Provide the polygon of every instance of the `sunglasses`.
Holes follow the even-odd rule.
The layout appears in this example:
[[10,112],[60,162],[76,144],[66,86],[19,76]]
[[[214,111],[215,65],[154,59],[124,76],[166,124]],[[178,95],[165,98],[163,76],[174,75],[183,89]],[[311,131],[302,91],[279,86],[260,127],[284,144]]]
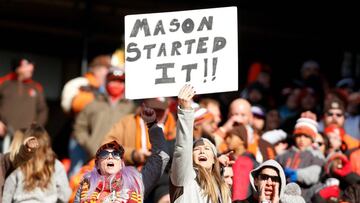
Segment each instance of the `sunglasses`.
[[116,150],[111,152],[106,150],[101,150],[98,154],[97,156],[101,159],[105,159],[109,157],[110,155],[111,154],[113,158],[119,160],[121,159],[121,155],[120,151],[118,151]]
[[314,142],[319,146],[322,147],[320,146],[324,145],[324,143],[319,141]]
[[341,117],[344,115],[341,113],[337,113],[327,112],[327,115],[330,116],[330,117],[335,115],[337,117]]
[[259,179],[262,180],[268,180],[270,178],[272,182],[278,182],[279,183],[280,182],[280,178],[277,176],[272,176],[264,174],[259,174]]

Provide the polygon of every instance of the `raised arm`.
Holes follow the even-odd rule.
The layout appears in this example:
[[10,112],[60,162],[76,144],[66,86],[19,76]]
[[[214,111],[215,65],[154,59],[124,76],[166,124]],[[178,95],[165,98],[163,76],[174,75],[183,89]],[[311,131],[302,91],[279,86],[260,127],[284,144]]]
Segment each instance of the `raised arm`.
[[195,93],[192,87],[186,84],[181,90],[178,97],[178,101],[179,105],[178,109],[177,132],[176,138],[175,147],[171,169],[171,173],[170,176],[172,184],[176,186],[183,186],[186,181],[191,178],[195,178],[196,175],[193,169],[192,147],[193,143],[193,133],[194,115],[194,111],[191,107],[191,100]]
[[31,159],[37,149],[39,144],[38,143],[37,139],[34,137],[29,137],[25,139],[18,152],[14,154],[14,157],[10,157],[10,159],[15,170],[15,168],[16,168],[30,159]]
[[143,119],[148,126],[150,142],[152,146],[151,152],[151,156],[147,160],[141,172],[144,185],[144,197],[146,198],[149,193],[156,184],[160,178],[164,171],[166,166],[170,160],[169,151],[168,147],[166,143],[163,131],[156,123],[156,115],[154,110],[143,105],[141,115]]

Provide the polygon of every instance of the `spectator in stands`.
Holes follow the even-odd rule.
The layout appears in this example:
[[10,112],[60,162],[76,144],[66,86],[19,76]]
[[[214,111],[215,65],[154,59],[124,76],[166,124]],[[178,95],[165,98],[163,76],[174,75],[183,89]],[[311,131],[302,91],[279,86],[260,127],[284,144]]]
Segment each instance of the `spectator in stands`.
[[265,120],[265,127],[264,131],[266,132],[267,131],[277,129],[280,127],[281,120],[279,112],[277,109],[272,109],[267,112]]
[[17,169],[16,168],[30,159],[31,159],[38,147],[38,140],[34,137],[29,137],[25,139],[22,143],[17,143],[17,146],[18,150],[16,151],[12,151],[12,154],[8,153],[4,154],[0,153],[0,200],[2,199],[3,195],[3,187],[7,176],[11,174],[13,170]]
[[232,188],[233,184],[233,177],[234,175],[233,170],[231,165],[224,167],[223,170],[223,177],[226,183],[227,185],[228,183],[229,188]]
[[288,148],[289,146],[288,142],[287,135],[283,130],[279,129],[277,130],[273,130],[265,132],[262,136],[263,139],[267,141],[274,146],[274,147],[276,154],[276,155],[280,155],[284,153]]
[[301,90],[300,88],[294,87],[287,87],[282,90],[281,95],[285,97],[285,101],[283,105],[279,107],[279,112],[281,120],[282,123],[286,121],[287,119],[297,115],[299,110],[299,98]]
[[111,66],[111,57],[107,55],[98,55],[92,59],[92,60],[89,64],[88,72],[82,76],[72,79],[65,84],[61,94],[61,106],[63,110],[66,114],[70,115],[70,119],[66,122],[64,128],[69,130],[62,134],[61,139],[57,141],[63,145],[67,144],[69,145],[68,149],[69,157],[71,161],[71,167],[69,172],[70,176],[74,174],[84,163],[83,160],[87,159],[88,155],[82,148],[73,136],[73,128],[76,116],[80,112],[90,103],[94,100],[97,95],[105,93],[105,88],[106,76],[108,73]]
[[194,115],[195,119],[194,124],[194,132],[193,130],[195,140],[199,139],[202,137],[206,138],[213,142],[213,144],[215,144],[215,140],[213,136],[213,134],[217,128],[214,115],[204,108],[200,108],[195,110],[195,114]]
[[216,135],[224,138],[227,132],[230,132],[233,128],[235,126],[240,123],[244,125],[247,129],[248,143],[248,151],[252,153],[256,158],[256,160],[260,163],[266,160],[271,159],[275,157],[275,152],[271,144],[261,138],[260,136],[251,126],[253,123],[253,115],[251,111],[251,105],[247,100],[243,99],[235,99],[231,104],[229,110],[229,118],[222,127],[219,128],[215,133]]
[[133,167],[125,166],[123,158],[124,158],[124,148],[115,141],[108,142],[100,147],[96,153],[95,168],[90,172],[85,175],[76,195],[75,201],[76,203],[93,201],[106,202],[111,201],[126,202],[131,203],[136,202],[141,203],[158,180],[163,172],[165,167],[169,160],[168,150],[165,144],[165,140],[162,130],[156,125],[156,116],[154,110],[143,106],[142,114],[141,115],[148,127],[150,136],[150,141],[152,145],[152,154],[142,169],[141,174]]
[[355,139],[360,140],[360,92],[357,92],[353,93],[348,96],[347,113],[344,125],[344,128],[347,133],[354,138],[357,138]]
[[218,126],[222,120],[222,117],[220,107],[220,103],[217,101],[213,99],[208,98],[204,98],[199,101],[200,108],[201,107],[207,109],[208,111],[214,115],[215,122],[216,126]]
[[174,156],[171,169],[170,178],[171,183],[170,192],[171,202],[179,203],[198,202],[220,202],[227,203],[231,202],[230,193],[230,189],[225,182],[220,173],[220,164],[216,157],[217,153],[216,147],[208,139],[204,138],[199,139],[193,142],[193,137],[194,111],[191,107],[191,100],[195,93],[192,87],[186,84],[180,91],[178,98],[179,100],[177,131]]
[[12,61],[12,72],[0,78],[0,142],[6,134],[10,135],[16,130],[29,127],[31,123],[36,122],[43,125],[47,122],[48,110],[45,99],[42,86],[37,82],[32,80],[35,64],[28,58],[23,57]]
[[259,166],[250,172],[249,177],[250,175],[250,180],[253,192],[246,200],[241,202],[251,203],[264,202],[279,203],[280,199],[283,195],[285,186],[286,184],[286,180],[284,172],[282,168],[279,163],[274,160],[267,160]]
[[324,157],[327,157],[327,155],[329,151],[330,145],[329,138],[323,133],[318,133],[315,138],[313,144],[313,148],[316,150],[320,150]]
[[318,182],[320,178],[321,168],[324,163],[324,157],[322,153],[318,150],[314,150],[312,146],[313,142],[316,137],[317,133],[317,125],[316,118],[315,114],[308,112],[304,112],[301,118],[298,119],[293,133],[295,142],[295,146],[291,147],[288,151],[278,156],[277,156],[276,160],[284,167],[284,170],[289,182],[297,182],[301,186],[302,190],[302,194],[307,203],[311,198],[314,194],[314,191],[310,188]]
[[93,101],[86,106],[77,116],[74,127],[74,134],[75,138],[83,149],[87,152],[88,158],[82,161],[83,163],[94,157],[97,150],[100,146],[106,135],[115,123],[119,121],[122,117],[135,112],[135,106],[133,102],[124,98],[125,86],[125,76],[123,70],[116,68],[112,68],[106,76],[106,94],[98,94]]
[[65,113],[78,113],[88,104],[95,99],[95,95],[106,92],[104,87],[106,79],[107,74],[111,65],[111,60],[110,56],[106,55],[99,55],[92,60],[89,65],[89,71],[84,76],[75,78],[67,82],[64,87],[62,92],[61,105]]
[[340,152],[331,153],[327,158],[324,169],[323,183],[320,184],[320,188],[317,191],[316,195],[312,198],[312,202],[318,203],[329,201],[340,201],[342,193],[346,188],[353,184],[360,183],[360,176],[355,173],[351,170],[351,165],[348,159],[345,155]]
[[[68,202],[71,192],[64,166],[57,160],[54,152],[52,151],[51,146],[50,138],[45,129],[37,124],[32,124],[30,128],[26,132],[24,137],[35,137],[39,144],[39,148],[36,151],[32,159],[22,165],[11,174],[6,180],[4,187],[4,191],[3,202]],[[14,144],[13,152],[18,151],[18,147],[21,140],[17,139],[18,143]]]
[[235,162],[232,167],[234,173],[233,180],[232,197],[232,201],[243,200],[250,196],[251,192],[251,188],[249,176],[250,171],[257,167],[258,163],[256,162],[255,158],[251,153],[247,152],[248,141],[246,128],[243,124],[239,124],[234,127],[231,131],[227,133],[227,135],[225,139],[228,146],[229,150],[233,151],[232,158]]
[[252,125],[253,129],[257,132],[257,134],[261,135],[262,134],[265,127],[265,117],[266,115],[264,109],[260,106],[252,106],[251,109],[251,111],[253,115],[253,120]]
[[[336,125],[341,128],[345,127],[344,126],[345,118],[345,106],[343,102],[339,99],[335,97],[329,99],[325,101],[324,112],[324,129],[332,124]],[[346,145],[348,150],[359,147],[360,146],[360,142],[354,138],[353,138],[344,131],[343,135],[342,136],[342,140]]]
[[[151,147],[147,130],[146,126],[139,112],[135,114],[129,114],[122,118],[116,123],[113,126],[110,130],[106,135],[102,143],[104,144],[113,140],[115,140],[124,147],[125,150],[124,157],[125,164],[138,166],[144,164],[148,156],[150,156],[150,151]],[[157,125],[163,129],[164,136],[167,141],[174,140],[175,136],[175,119],[169,111],[168,106],[168,101],[164,98],[154,98],[150,99],[146,99],[144,103],[148,108],[152,108],[156,113],[157,121]]]

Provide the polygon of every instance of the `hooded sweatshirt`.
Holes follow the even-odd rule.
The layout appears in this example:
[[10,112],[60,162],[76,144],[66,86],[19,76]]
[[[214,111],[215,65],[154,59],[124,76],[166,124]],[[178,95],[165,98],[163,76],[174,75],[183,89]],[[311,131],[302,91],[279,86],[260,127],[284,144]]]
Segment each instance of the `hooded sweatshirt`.
[[279,195],[279,199],[283,196],[285,187],[286,185],[286,179],[285,174],[281,166],[277,161],[273,160],[268,160],[264,162],[259,166],[250,172],[249,177],[250,175],[250,181],[253,191],[253,195],[249,197],[248,198],[246,202],[254,202],[254,197],[258,197],[259,196],[259,192],[256,187],[254,182],[255,180],[255,178],[262,169],[269,167],[277,169],[278,173],[280,177],[280,184],[279,189],[280,187]]

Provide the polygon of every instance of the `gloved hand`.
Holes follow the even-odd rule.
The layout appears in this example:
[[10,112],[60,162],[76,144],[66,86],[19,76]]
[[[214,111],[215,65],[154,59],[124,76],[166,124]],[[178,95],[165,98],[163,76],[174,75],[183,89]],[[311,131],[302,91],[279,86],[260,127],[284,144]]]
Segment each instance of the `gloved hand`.
[[327,200],[331,198],[331,197],[334,198],[339,198],[340,194],[340,188],[337,186],[336,185],[332,186],[326,187],[322,189],[319,192],[319,194],[323,199]]
[[290,182],[297,182],[297,171],[293,169],[289,168],[285,168],[284,171],[287,178],[289,178]]
[[342,164],[342,166],[340,167],[336,167],[336,165],[334,170],[333,168],[333,173],[338,176],[343,177],[344,177],[351,173],[352,169],[351,168],[351,164],[347,158],[345,157],[340,157]]

